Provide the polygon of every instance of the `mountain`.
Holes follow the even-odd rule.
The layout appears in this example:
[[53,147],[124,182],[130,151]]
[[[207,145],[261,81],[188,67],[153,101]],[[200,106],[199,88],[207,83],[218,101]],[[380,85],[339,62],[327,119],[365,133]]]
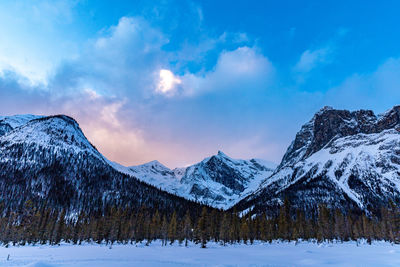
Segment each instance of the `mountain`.
[[82,210],[89,212],[101,211],[110,206],[139,208],[143,205],[152,208],[156,207],[160,210],[176,210],[182,213],[191,208],[199,208],[200,205],[160,190],[150,185],[140,181],[132,175],[127,175],[118,171],[110,163],[86,138],[76,121],[68,116],[60,115],[47,117],[28,115],[23,115],[12,117],[0,117],[0,124],[1,129],[0,142],[0,206],[7,211],[21,210],[28,199],[38,205],[46,205],[51,208],[64,208],[71,212]]
[[41,118],[44,116],[40,116],[27,114],[27,115],[4,116],[0,116],[0,136],[4,135],[5,134],[14,129],[24,125],[31,120]]
[[260,188],[236,205],[238,210],[251,210],[255,213],[276,210],[286,197],[294,207],[307,210],[315,208],[318,204],[325,203],[329,208],[348,209],[358,209],[376,213],[381,206],[387,205],[391,201],[399,202],[400,198],[400,106],[396,106],[385,113],[377,116],[370,110],[349,111],[345,110],[336,110],[330,107],[326,107],[317,112],[311,120],[302,127],[289,147],[280,164],[273,174],[261,184]]
[[144,182],[148,183],[173,194],[189,199],[201,202],[214,207],[226,209],[230,207],[258,187],[263,180],[271,175],[276,166],[272,163],[266,162],[257,159],[245,160],[233,159],[220,151],[215,155],[211,156],[196,164],[185,168],[177,168],[172,170],[166,167],[157,161],[153,161],[142,165],[129,167],[127,168],[115,163],[113,166],[122,172],[136,177]]

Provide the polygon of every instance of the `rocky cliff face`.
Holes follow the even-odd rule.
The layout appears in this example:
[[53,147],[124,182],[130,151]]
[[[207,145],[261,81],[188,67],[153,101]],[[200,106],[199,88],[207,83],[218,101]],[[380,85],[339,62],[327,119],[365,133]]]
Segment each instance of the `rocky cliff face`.
[[372,212],[392,200],[397,201],[400,197],[400,106],[396,106],[384,114],[377,116],[371,111],[365,110],[351,112],[346,110],[337,110],[327,107],[316,113],[312,119],[302,127],[285,154],[281,163],[272,176],[268,178],[256,192],[237,205],[242,209],[253,208],[259,212],[269,208],[279,206],[286,197],[297,207],[306,209],[324,203],[333,208],[348,209],[354,209],[358,208]]
[[351,112],[347,110],[336,110],[330,107],[325,107],[315,114],[313,118],[301,128],[284,156],[280,166],[289,165],[306,158],[321,149],[333,139],[354,135],[362,133],[367,134],[372,134],[381,132],[388,129],[399,129],[400,125],[400,106],[395,106],[384,114],[377,116],[370,110],[362,110]]
[[181,180],[181,184],[185,185],[188,189],[188,194],[200,201],[208,203],[217,207],[226,208],[230,207],[253,190],[258,187],[260,183],[272,173],[274,169],[274,164],[266,163],[256,159],[246,160],[242,160],[232,159],[219,150],[218,154],[204,160],[187,168]]

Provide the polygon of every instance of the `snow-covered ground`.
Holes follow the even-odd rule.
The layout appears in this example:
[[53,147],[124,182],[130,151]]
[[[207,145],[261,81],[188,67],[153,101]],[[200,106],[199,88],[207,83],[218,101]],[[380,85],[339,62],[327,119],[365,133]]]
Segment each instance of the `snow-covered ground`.
[[270,244],[258,243],[251,245],[232,245],[224,247],[217,244],[208,244],[208,249],[201,249],[195,244],[187,248],[176,244],[172,246],[162,247],[158,241],[147,247],[143,244],[133,245],[114,245],[111,250],[107,245],[75,245],[64,244],[60,246],[31,246],[0,248],[0,266],[21,266],[42,267],[65,266],[93,266],[97,267],[108,266],[232,266],[400,266],[400,245],[394,245],[383,242],[376,242],[371,245],[353,242],[339,243],[328,243],[318,244],[307,242],[297,243],[274,243]]

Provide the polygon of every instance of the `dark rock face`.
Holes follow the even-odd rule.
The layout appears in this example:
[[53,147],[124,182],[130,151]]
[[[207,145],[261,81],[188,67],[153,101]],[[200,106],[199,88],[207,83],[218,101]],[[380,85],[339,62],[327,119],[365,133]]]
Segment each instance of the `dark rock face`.
[[329,107],[325,107],[315,114],[311,121],[304,125],[297,135],[284,156],[280,167],[289,163],[289,164],[306,158],[323,148],[326,145],[334,138],[339,138],[354,135],[361,133],[367,134],[378,133],[384,130],[400,127],[400,106],[396,106],[381,116],[376,116],[372,110],[362,110],[351,112],[347,110],[336,110]]
[[378,120],[377,125],[378,129],[381,130],[394,128],[399,129],[398,127],[400,126],[400,105],[394,107],[389,111],[387,112]]
[[260,184],[262,180],[269,176],[273,171],[273,169],[264,165],[265,163],[255,159],[249,160],[245,160],[233,159],[224,154],[220,150],[216,155],[209,157],[198,163],[186,168],[185,172],[180,181],[182,185],[189,187],[189,195],[199,201],[218,207],[226,209],[230,207],[246,195]]
[[300,130],[284,156],[282,161],[272,176],[266,180],[259,190],[238,204],[238,209],[246,209],[252,206],[258,213],[282,203],[284,197],[289,197],[294,206],[304,209],[324,203],[333,208],[350,209],[358,208],[372,212],[392,200],[400,200],[400,158],[397,153],[400,149],[400,106],[396,106],[387,112],[377,116],[370,110],[351,111],[343,110],[335,110],[329,107],[323,108],[307,123]]
[[204,170],[208,173],[210,178],[214,181],[222,184],[231,189],[236,193],[240,193],[245,189],[243,184],[246,182],[246,178],[244,177],[235,169],[226,164],[226,162],[215,156],[212,156],[204,165]]

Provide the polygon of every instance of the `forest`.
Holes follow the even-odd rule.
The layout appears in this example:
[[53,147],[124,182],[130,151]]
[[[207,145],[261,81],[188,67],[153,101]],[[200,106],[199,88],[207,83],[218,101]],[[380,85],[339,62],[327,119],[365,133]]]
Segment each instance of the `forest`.
[[290,202],[286,200],[275,216],[269,216],[265,213],[260,215],[240,214],[235,211],[224,211],[204,206],[200,208],[188,208],[186,212],[169,210],[160,210],[143,206],[137,209],[129,208],[106,207],[105,212],[87,214],[83,211],[78,213],[68,212],[64,209],[58,210],[49,208],[44,205],[40,207],[35,206],[29,199],[18,212],[5,212],[0,219],[0,241],[4,246],[34,244],[46,244],[55,245],[65,242],[74,244],[91,243],[122,244],[142,242],[149,244],[155,240],[162,240],[162,244],[166,246],[175,242],[187,246],[189,242],[194,242],[203,248],[207,248],[207,243],[211,241],[224,245],[242,242],[246,244],[251,244],[256,240],[271,242],[275,240],[291,241],[293,240],[344,241],[366,239],[369,243],[375,240],[383,240],[400,243],[400,208],[392,202],[387,208],[383,207],[374,215],[369,215],[359,211],[343,212],[339,210],[331,210],[322,204],[312,211],[295,210],[291,207]]

